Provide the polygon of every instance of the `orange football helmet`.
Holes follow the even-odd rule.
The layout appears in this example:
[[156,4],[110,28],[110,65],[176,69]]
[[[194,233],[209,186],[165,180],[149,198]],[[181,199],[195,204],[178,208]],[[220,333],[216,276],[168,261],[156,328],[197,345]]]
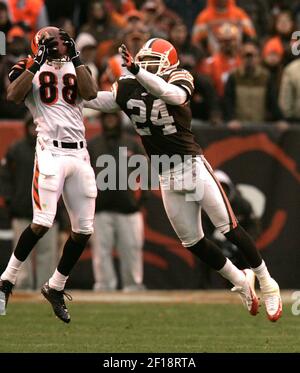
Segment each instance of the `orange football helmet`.
[[57,49],[58,47],[57,55],[52,57],[55,59],[60,59],[66,56],[67,52],[67,48],[66,47],[63,43],[63,41],[60,36],[60,32],[59,28],[50,26],[49,27],[45,27],[39,30],[35,35],[31,42],[31,49],[34,56],[37,54],[40,40],[44,37],[54,37],[58,44]]
[[[177,68],[179,64],[178,54],[174,46],[169,42],[163,39],[157,38],[153,38],[148,40],[140,50],[135,57],[135,63],[141,67],[147,70],[147,66],[157,66],[158,68],[156,74],[159,75],[169,70]],[[144,61],[144,57],[155,57],[155,59],[149,61],[149,60]]]

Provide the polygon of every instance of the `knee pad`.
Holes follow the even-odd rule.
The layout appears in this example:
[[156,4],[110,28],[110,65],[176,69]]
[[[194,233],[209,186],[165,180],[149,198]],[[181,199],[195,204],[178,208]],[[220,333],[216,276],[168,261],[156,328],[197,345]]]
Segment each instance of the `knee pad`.
[[48,228],[51,228],[53,224],[55,218],[55,214],[45,211],[34,209],[34,214],[33,218],[32,223]]
[[224,235],[231,231],[232,229],[232,225],[231,223],[227,223],[220,226],[217,226],[216,229],[221,233]]
[[40,238],[41,238],[48,232],[49,228],[45,226],[34,224],[33,228],[31,223],[30,227],[34,234]]
[[204,234],[203,234],[198,236],[196,236],[192,238],[189,238],[189,240],[182,241],[182,245],[186,248],[190,250],[190,248],[191,248],[199,242],[203,240],[204,238]]
[[72,226],[72,232],[76,233],[77,234],[89,235],[93,234],[94,230],[94,225],[93,227],[94,219],[95,218],[86,218],[88,219],[79,218],[78,225],[77,227]]

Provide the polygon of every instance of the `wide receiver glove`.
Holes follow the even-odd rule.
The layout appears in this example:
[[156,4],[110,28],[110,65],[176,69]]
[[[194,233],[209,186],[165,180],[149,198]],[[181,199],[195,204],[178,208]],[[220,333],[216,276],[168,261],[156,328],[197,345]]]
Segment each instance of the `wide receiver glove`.
[[75,68],[76,68],[83,65],[79,57],[80,52],[78,51],[77,51],[75,42],[64,30],[60,29],[60,36],[63,41],[63,44],[67,47],[68,55],[70,58]]
[[51,37],[47,38],[45,37],[40,40],[39,45],[38,51],[36,55],[33,59],[33,64],[29,67],[26,69],[28,70],[34,74],[38,71],[45,62],[48,56],[51,55],[55,54],[57,51],[58,42],[57,41],[56,42],[54,37]]
[[133,58],[132,56],[125,45],[123,43],[119,49],[119,52],[121,55],[123,61],[122,66],[127,68],[128,71],[134,75],[136,75],[139,71],[140,67],[135,63]]

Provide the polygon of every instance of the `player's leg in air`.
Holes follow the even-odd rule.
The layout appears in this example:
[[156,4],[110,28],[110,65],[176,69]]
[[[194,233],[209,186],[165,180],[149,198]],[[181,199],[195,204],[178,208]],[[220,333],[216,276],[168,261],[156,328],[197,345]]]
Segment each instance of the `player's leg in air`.
[[[198,197],[194,194],[193,188],[189,191],[182,185],[177,185],[175,189],[172,186],[171,177],[175,180],[183,174],[181,166],[177,171],[171,173],[167,172],[160,176],[160,183],[163,202],[169,220],[182,243],[182,245],[210,267],[218,272],[226,279],[232,283],[236,289],[239,289],[239,293],[245,306],[252,315],[256,315],[258,311],[258,299],[255,293],[254,288],[248,278],[249,273],[239,270],[229,259],[225,257],[220,249],[214,242],[207,239],[204,235],[201,222],[201,201],[202,196]],[[195,197],[195,200],[190,200]]]
[[59,158],[55,160],[58,171],[56,175],[46,177],[40,173],[40,166],[36,159],[35,164],[32,187],[33,217],[32,223],[24,230],[19,239],[15,249],[4,272],[2,274],[0,278],[0,290],[5,294],[6,302],[6,307],[10,295],[17,279],[18,273],[23,263],[29,255],[36,244],[45,234],[52,225],[55,218],[57,207],[57,202],[61,194],[64,182],[64,178],[62,165]]
[[[264,298],[267,314],[271,321],[276,321],[281,315],[282,308],[278,284],[270,276],[265,264],[257,250],[253,241],[238,223],[224,192],[214,176],[211,167],[203,157],[196,157],[195,163],[197,177],[201,175],[196,182],[199,191],[204,194],[192,201],[186,200],[189,192],[183,193],[179,190],[171,190],[169,180],[170,174],[161,176],[161,185],[163,201],[167,214],[172,225],[183,245],[201,260],[217,271],[234,285],[233,291],[238,293],[250,313],[255,316],[258,312],[258,299],[255,293],[254,286],[255,277],[253,273],[257,276]],[[228,239],[239,247],[253,271],[249,270],[240,271],[229,259],[225,257],[215,243],[204,237],[201,224],[201,207],[204,208],[213,223]],[[182,170],[178,170],[180,176]]]
[[[202,166],[201,172],[206,174],[203,200],[201,204],[215,226],[229,240],[239,248],[248,264],[257,277],[265,304],[268,318],[272,321],[276,321],[281,316],[282,310],[282,305],[279,287],[276,281],[271,278],[265,263],[257,249],[253,240],[247,232],[239,225],[224,191],[214,174],[212,169],[208,162],[202,157]],[[240,293],[240,288],[236,286],[232,290]]]
[[[54,273],[47,283],[42,288],[42,294],[52,305],[55,315],[68,324],[70,316],[64,301],[64,295],[69,296],[64,291],[65,285],[71,271],[80,257],[93,230],[93,222],[95,207],[95,200],[97,192],[93,170],[88,162],[87,149],[82,149],[76,157],[55,157],[58,172],[56,175],[45,177],[40,172],[36,162],[32,190],[34,215],[32,224],[23,232],[13,253],[6,269],[1,276],[0,291],[5,293],[7,303],[10,294],[15,283],[22,264],[26,259],[37,242],[47,231],[52,226],[56,214],[57,202],[62,192],[72,225],[72,231],[64,247],[62,256]],[[64,175],[69,175],[67,179]]]
[[97,192],[94,173],[88,161],[87,149],[82,149],[76,157],[70,157],[64,161],[68,162],[68,167],[72,168],[72,173],[65,181],[62,194],[71,222],[72,231],[64,247],[62,256],[54,273],[47,283],[42,288],[42,293],[46,299],[50,302],[57,317],[66,322],[70,322],[70,316],[64,301],[64,295],[67,295],[64,291],[65,285],[71,271],[79,259],[93,231],[93,225],[95,209],[95,200]]

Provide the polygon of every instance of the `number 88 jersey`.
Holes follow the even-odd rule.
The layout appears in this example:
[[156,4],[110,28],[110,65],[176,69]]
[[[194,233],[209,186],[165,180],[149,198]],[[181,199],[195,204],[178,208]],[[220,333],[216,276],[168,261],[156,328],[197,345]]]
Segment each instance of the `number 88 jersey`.
[[[85,129],[82,116],[83,100],[78,94],[77,81],[75,69],[71,62],[65,62],[61,63],[57,62],[49,63],[45,62],[35,75],[32,82],[32,88],[27,95],[25,100],[25,104],[30,111],[37,126],[37,131],[39,135],[67,142],[72,142],[84,140],[85,134]],[[17,77],[26,67],[19,63],[19,66],[23,67],[22,71],[19,69],[18,74],[13,73],[9,75],[11,81]]]
[[193,79],[189,72],[183,69],[177,69],[161,76],[165,80],[169,83],[177,85],[186,90],[188,96],[187,101],[184,105],[171,105],[167,104],[162,100],[148,93],[144,87],[137,81],[135,77],[130,75],[122,77],[113,86],[113,92],[117,103],[130,119],[141,138],[146,151],[149,156],[154,155],[165,155],[195,156],[202,153],[201,147],[197,144],[191,131],[191,111],[188,102],[193,91]]

